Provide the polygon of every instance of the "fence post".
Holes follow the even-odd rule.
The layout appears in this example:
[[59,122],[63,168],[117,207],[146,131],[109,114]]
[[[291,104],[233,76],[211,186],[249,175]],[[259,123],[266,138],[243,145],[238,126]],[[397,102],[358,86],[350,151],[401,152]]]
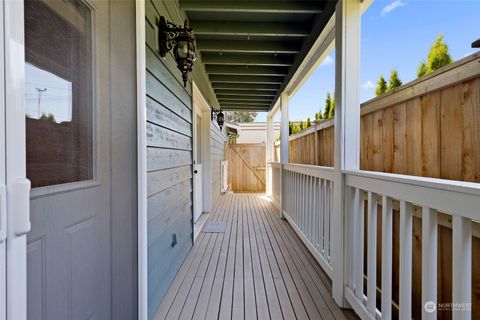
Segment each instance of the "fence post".
[[360,134],[360,114],[359,93],[360,21],[361,15],[360,0],[342,0],[337,3],[335,18],[335,45],[336,49],[335,58],[335,98],[336,102],[334,136],[334,162],[335,172],[333,212],[331,222],[331,243],[332,247],[331,258],[333,268],[332,287],[332,294],[337,304],[343,307],[347,305],[344,294],[346,274],[351,257],[346,254],[353,252],[351,241],[345,241],[346,235],[346,228],[350,213],[345,199],[347,194],[344,175],[341,170],[359,170]]
[[280,174],[282,189],[281,195],[280,204],[282,208],[282,217],[283,215],[284,203],[283,201],[286,188],[284,184],[283,174],[284,170],[283,169],[283,165],[289,163],[289,123],[288,100],[288,96],[286,92],[282,92],[280,98],[281,122],[281,133],[280,160],[282,165],[281,168],[281,174]]

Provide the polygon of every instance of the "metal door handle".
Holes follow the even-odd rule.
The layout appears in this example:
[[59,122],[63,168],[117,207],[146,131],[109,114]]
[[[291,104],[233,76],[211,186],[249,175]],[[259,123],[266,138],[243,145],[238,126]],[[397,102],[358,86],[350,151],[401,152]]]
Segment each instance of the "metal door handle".
[[12,193],[11,207],[14,214],[14,231],[16,236],[20,236],[29,232],[31,228],[30,217],[30,193],[31,185],[29,179],[19,179],[13,184],[11,189]]

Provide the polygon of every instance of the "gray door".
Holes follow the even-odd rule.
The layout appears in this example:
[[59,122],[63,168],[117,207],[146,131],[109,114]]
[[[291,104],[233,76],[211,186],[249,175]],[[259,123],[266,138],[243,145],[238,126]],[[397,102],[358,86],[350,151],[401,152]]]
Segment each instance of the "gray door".
[[27,253],[28,319],[111,319],[110,228],[110,137],[109,118],[110,114],[109,24],[108,13],[109,5],[107,1],[90,1],[26,0],[25,5],[25,74],[27,154],[27,177],[32,181],[31,206],[31,217],[32,229],[28,236]]

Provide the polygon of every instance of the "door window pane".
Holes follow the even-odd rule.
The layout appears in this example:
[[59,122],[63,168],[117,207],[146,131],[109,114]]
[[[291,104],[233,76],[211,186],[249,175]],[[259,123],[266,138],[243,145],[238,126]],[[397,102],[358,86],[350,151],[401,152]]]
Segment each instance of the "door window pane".
[[92,60],[91,13],[89,8],[79,0],[26,0],[25,5],[25,50],[26,66],[25,71],[27,155],[27,176],[31,181],[33,187],[38,187],[93,179],[93,155]]

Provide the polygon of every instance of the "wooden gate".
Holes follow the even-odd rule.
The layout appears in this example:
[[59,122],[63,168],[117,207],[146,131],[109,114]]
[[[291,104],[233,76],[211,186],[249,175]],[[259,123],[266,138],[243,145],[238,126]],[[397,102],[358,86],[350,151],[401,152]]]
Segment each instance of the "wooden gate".
[[235,192],[265,192],[266,188],[265,180],[266,182],[266,151],[265,144],[229,144],[226,149],[229,166],[229,175],[228,173],[230,189]]

